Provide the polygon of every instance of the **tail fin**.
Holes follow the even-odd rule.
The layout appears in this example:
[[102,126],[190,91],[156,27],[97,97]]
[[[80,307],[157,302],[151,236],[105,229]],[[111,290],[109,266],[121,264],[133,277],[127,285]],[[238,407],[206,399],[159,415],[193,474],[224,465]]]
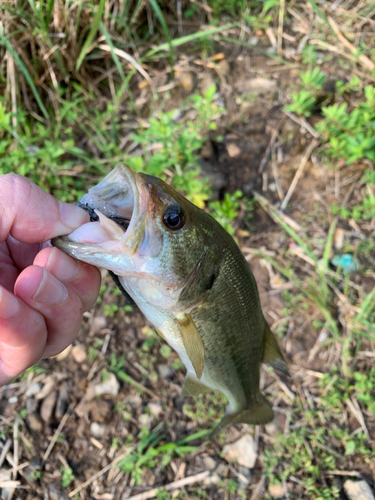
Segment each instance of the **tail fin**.
[[262,361],[267,364],[289,376],[290,375],[285,361],[275,338],[268,324],[265,321],[265,328],[264,332],[265,336],[265,343],[263,357]]
[[242,423],[246,423],[252,425],[265,424],[271,422],[273,419],[274,415],[271,407],[264,396],[261,394],[261,399],[259,403],[254,407],[243,410],[237,412],[233,412],[226,414],[217,426],[213,431],[211,436],[215,435],[222,430],[225,426],[235,424]]

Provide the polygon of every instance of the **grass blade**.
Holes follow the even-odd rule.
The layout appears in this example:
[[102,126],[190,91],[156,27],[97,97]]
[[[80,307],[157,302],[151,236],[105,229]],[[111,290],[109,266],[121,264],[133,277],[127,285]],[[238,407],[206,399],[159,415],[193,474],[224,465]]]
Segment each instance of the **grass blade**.
[[167,42],[169,46],[170,60],[170,65],[172,72],[172,76],[173,78],[174,64],[174,55],[172,43],[169,33],[168,27],[163,14],[161,10],[157,1],[155,0],[149,0],[149,2],[153,9],[162,26],[164,32],[167,39]]
[[330,27],[330,25],[328,19],[318,6],[314,0],[307,0],[311,5],[320,18]]
[[[142,76],[147,80],[154,95],[156,95],[156,90],[151,78],[148,74],[138,62],[131,56],[123,50],[113,47],[112,49],[115,54],[122,58],[126,60],[135,67]],[[111,46],[104,44],[100,44],[99,47],[102,50],[109,52],[111,52]]]
[[49,116],[47,111],[43,103],[34,83],[26,67],[22,61],[19,57],[17,53],[13,48],[11,44],[5,36],[0,33],[0,39],[12,56],[22,72],[30,87],[33,93],[38,105],[44,116],[49,121]]
[[221,32],[240,25],[236,22],[230,24],[201,31],[178,38],[171,41],[170,45],[168,43],[164,43],[160,45],[154,49],[148,51],[142,59],[151,57],[157,53],[163,51],[169,50],[169,46],[177,47],[195,40],[213,35],[213,34]]
[[123,84],[126,80],[126,78],[124,72],[117,54],[116,55],[115,47],[105,26],[103,22],[100,22],[100,28],[105,38],[108,45],[114,62],[123,82]]
[[78,71],[97,33],[104,11],[105,4],[105,0],[100,0],[100,2],[90,31],[84,43],[78,58],[76,66],[76,70]]
[[332,222],[328,233],[327,240],[324,250],[323,255],[321,267],[322,271],[325,273],[329,270],[329,265],[330,255],[333,243],[334,234],[338,220],[338,218],[335,218]]

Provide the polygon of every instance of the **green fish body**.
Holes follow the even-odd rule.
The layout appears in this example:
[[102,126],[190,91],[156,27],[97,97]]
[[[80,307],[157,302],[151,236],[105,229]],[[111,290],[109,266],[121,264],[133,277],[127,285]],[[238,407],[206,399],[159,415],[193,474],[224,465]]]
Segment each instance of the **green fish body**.
[[273,411],[259,390],[260,364],[264,362],[286,373],[287,368],[275,339],[262,313],[256,283],[247,262],[231,236],[208,214],[191,203],[161,180],[144,174],[136,174],[128,167],[118,166],[99,184],[88,191],[79,204],[100,220],[83,225],[68,236],[55,239],[52,243],[79,260],[111,270],[123,290],[132,298],[149,321],[180,357],[187,369],[182,395],[196,395],[209,389],[220,390],[228,399],[229,407],[217,429],[236,423],[262,424],[273,420]]

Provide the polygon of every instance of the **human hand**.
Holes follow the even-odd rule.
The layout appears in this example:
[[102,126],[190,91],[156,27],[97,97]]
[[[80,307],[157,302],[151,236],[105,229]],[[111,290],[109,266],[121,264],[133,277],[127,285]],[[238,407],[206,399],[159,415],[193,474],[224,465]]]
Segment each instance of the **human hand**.
[[9,174],[0,176],[0,386],[7,383],[27,368],[43,358],[55,355],[65,349],[74,339],[80,328],[83,312],[91,308],[95,302],[99,292],[101,276],[98,269],[78,261],[65,254],[57,248],[47,247],[42,243],[56,236],[68,234],[81,225],[89,221],[88,214],[80,208],[60,202],[25,178],[19,175]]

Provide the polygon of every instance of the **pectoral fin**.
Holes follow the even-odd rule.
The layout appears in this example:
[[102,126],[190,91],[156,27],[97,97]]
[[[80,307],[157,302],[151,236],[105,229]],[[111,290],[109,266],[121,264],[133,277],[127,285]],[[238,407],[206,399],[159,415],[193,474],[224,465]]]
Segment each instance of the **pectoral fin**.
[[209,388],[200,382],[195,376],[187,374],[185,378],[183,386],[181,392],[181,396],[183,397],[190,396],[195,397],[202,393],[206,392]]
[[177,316],[177,321],[186,352],[194,368],[197,378],[200,379],[202,375],[204,366],[204,346],[200,335],[190,314],[182,314]]
[[290,375],[288,369],[274,335],[269,327],[270,326],[265,322],[265,341],[263,357],[262,361],[270,365],[274,368],[281,371],[286,375]]

